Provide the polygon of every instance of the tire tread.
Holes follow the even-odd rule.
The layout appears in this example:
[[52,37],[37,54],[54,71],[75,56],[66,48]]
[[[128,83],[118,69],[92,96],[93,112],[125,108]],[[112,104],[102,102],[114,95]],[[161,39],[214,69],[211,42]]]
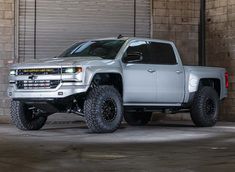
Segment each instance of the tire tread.
[[[191,116],[192,120],[197,127],[211,127],[215,125],[217,121],[219,108],[219,98],[217,92],[211,87],[205,86],[207,87],[202,87],[196,94],[194,98],[193,107],[192,105],[191,112]],[[214,118],[210,118],[204,114],[203,113],[203,101],[206,97],[207,96],[213,97],[214,101],[218,101],[216,103],[216,110]]]
[[105,85],[103,86],[99,86],[94,88],[89,92],[84,104],[84,108],[85,120],[89,129],[92,131],[90,132],[99,133],[108,133],[113,132],[116,130],[120,127],[122,120],[122,116],[121,118],[118,123],[118,124],[112,127],[108,126],[110,127],[105,126],[99,118],[100,118],[100,115],[98,110],[99,108],[97,104],[98,101],[101,101],[100,98],[102,95],[109,94],[115,94],[117,97],[121,105],[121,113],[123,113],[122,100],[120,93],[112,86],[109,86]]

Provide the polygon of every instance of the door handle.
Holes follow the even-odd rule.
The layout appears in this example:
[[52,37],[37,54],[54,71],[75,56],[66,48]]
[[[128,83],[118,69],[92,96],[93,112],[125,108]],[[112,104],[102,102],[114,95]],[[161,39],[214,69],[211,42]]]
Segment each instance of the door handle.
[[146,70],[150,73],[152,73],[156,72],[156,70],[152,69],[150,69]]
[[176,73],[179,74],[184,73],[181,71],[177,70]]

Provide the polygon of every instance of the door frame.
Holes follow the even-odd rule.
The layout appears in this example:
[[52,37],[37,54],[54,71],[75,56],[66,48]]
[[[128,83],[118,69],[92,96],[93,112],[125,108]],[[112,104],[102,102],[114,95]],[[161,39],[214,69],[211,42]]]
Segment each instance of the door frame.
[[19,0],[14,0],[14,63],[18,63],[17,62],[19,63],[19,2],[20,4]]

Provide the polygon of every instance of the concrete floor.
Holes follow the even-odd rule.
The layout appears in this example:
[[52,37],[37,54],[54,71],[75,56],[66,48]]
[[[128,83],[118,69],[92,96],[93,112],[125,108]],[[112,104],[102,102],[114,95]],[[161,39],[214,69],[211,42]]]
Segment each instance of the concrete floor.
[[235,172],[235,123],[219,123],[215,128],[196,128],[189,122],[169,122],[153,123],[144,127],[130,127],[125,124],[116,132],[112,134],[90,134],[84,123],[78,118],[67,118],[59,121],[52,117],[47,124],[41,131],[25,132],[17,130],[14,126],[5,124],[0,124],[0,171],[8,172],[17,171],[27,172],[34,171],[65,171],[108,172],[122,171],[145,172],[151,171],[156,172],[192,172],[196,171],[231,172]]

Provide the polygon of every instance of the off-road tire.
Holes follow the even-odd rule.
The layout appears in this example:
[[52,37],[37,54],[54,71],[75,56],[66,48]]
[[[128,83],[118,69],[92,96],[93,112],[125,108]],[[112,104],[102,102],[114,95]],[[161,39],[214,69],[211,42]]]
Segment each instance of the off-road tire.
[[207,86],[199,89],[199,90],[195,95],[193,104],[191,110],[191,116],[192,120],[197,127],[211,127],[215,125],[217,121],[218,117],[219,107],[219,97],[216,91],[211,87],[207,87]]
[[[99,86],[92,89],[90,91],[88,94],[84,103],[84,114],[86,123],[91,132],[96,133],[110,133],[115,131],[119,128],[123,118],[123,107],[122,98],[120,94],[113,86],[109,86],[105,85],[106,86]],[[110,103],[110,105],[108,104],[105,103]]]
[[126,112],[124,113],[124,117],[125,121],[129,124],[127,125],[136,126],[143,126],[148,124],[151,119],[152,115],[152,112]]
[[23,130],[38,130],[42,128],[46,122],[47,118],[48,117],[44,115],[40,116],[35,117],[37,118],[31,119],[32,115],[32,114],[31,110],[29,110],[27,105],[19,101],[16,101],[12,100],[11,103],[11,108],[10,106],[11,112],[11,118],[12,122],[18,129]]

